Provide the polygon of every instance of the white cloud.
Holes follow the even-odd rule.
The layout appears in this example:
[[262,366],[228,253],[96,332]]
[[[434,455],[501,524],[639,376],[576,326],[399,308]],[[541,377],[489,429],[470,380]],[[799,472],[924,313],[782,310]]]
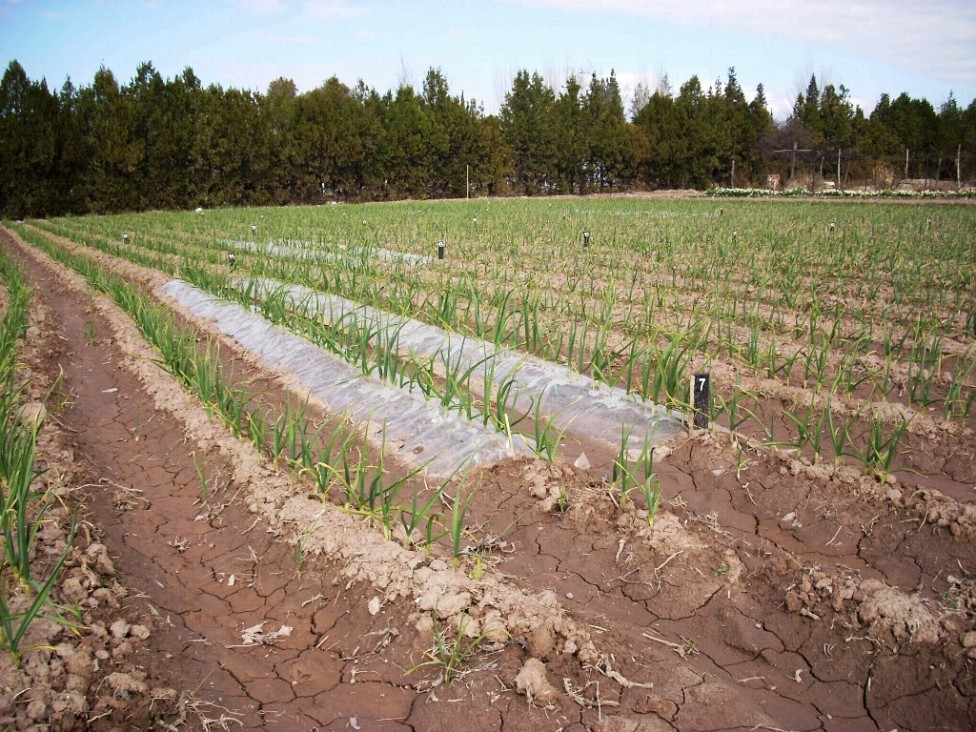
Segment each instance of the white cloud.
[[912,71],[925,73],[949,82],[976,83],[976,4],[970,0],[857,0],[768,0],[689,2],[685,0],[605,0],[596,8],[592,0],[505,0],[509,3],[583,12],[611,12],[658,19],[671,23],[700,28],[724,29],[805,47],[828,48],[890,64]]
[[792,113],[795,100],[795,96],[791,97],[792,96],[766,91],[767,106],[774,119],[780,121],[786,120]]
[[241,35],[241,41],[246,44],[262,48],[272,46],[283,46],[291,48],[298,46],[310,46],[315,44],[318,40],[314,34],[261,28],[247,31]]
[[354,5],[344,0],[310,0],[302,4],[305,13],[315,18],[323,20],[347,20],[361,15],[366,12],[366,8]]
[[247,11],[262,14],[272,14],[277,13],[285,9],[285,3],[281,0],[237,0],[239,4]]

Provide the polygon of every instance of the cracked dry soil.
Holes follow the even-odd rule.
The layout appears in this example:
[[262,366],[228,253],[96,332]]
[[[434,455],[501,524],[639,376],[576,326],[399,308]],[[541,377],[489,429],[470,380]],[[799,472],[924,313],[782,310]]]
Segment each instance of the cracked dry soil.
[[[679,439],[657,464],[666,503],[652,526],[634,503],[618,507],[610,500],[605,481],[613,456],[597,444],[582,444],[593,466],[589,471],[525,460],[483,471],[468,523],[495,538],[487,571],[520,590],[552,593],[562,611],[587,628],[603,660],[589,664],[551,644],[518,637],[495,651],[475,654],[462,677],[438,686],[426,668],[407,673],[433,644],[429,623],[418,622],[415,597],[388,597],[326,557],[300,557],[289,535],[252,513],[234,470],[235,455],[193,439],[179,416],[158,409],[114,341],[110,313],[59,269],[5,236],[2,242],[37,288],[27,359],[37,384],[52,383],[61,369],[64,407],[48,418],[40,459],[60,479],[66,502],[81,501],[84,524],[64,580],[63,598],[76,600],[86,612],[80,636],[39,624],[54,649],[34,651],[23,672],[1,665],[0,723],[14,729],[200,729],[583,730],[966,730],[976,727],[974,584],[976,560],[971,504],[957,503],[949,521],[927,519],[937,499],[854,475],[824,475],[781,454],[749,451],[747,463],[722,435],[698,434]],[[529,671],[543,675],[531,702],[519,693]],[[567,511],[552,510],[560,486],[569,498]],[[209,502],[202,501],[200,470],[206,475]],[[366,607],[377,595],[383,602],[375,615]]]

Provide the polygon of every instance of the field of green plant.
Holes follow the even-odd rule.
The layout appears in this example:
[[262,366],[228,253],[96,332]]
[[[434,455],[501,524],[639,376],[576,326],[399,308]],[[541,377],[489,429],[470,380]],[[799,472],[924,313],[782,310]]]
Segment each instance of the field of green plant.
[[[668,406],[684,408],[692,372],[712,372],[713,414],[718,423],[761,442],[797,450],[812,461],[853,462],[882,476],[896,468],[908,436],[939,431],[952,435],[971,423],[976,402],[974,282],[976,255],[972,240],[976,213],[971,206],[668,202],[632,200],[495,201],[210,211],[41,221],[43,229],[186,279],[210,291],[263,307],[265,314],[400,386],[417,386],[446,404],[502,429],[519,421],[539,438],[547,427],[531,414],[508,414],[504,384],[486,391],[473,372],[438,370],[397,348],[396,337],[350,318],[331,324],[271,293],[259,298],[251,277],[300,284],[537,356]],[[418,264],[379,254],[385,251],[430,257]],[[444,242],[445,259],[436,260],[437,242]]]
[[[158,352],[158,362],[234,433],[335,509],[390,542],[477,584],[498,564],[527,589],[550,588],[550,556],[563,556],[567,574],[587,581],[563,586],[570,612],[598,628],[602,615],[574,597],[598,596],[618,627],[671,649],[685,662],[696,617],[721,618],[726,609],[706,601],[729,582],[728,602],[752,624],[758,607],[773,603],[780,641],[832,608],[829,642],[850,642],[847,622],[865,623],[877,644],[887,641],[863,612],[879,575],[899,596],[922,604],[934,619],[931,639],[954,639],[976,620],[976,586],[968,568],[976,481],[976,208],[968,204],[576,198],[222,210],[56,219],[7,224],[28,246],[45,253],[114,301]],[[340,386],[355,383],[364,404],[331,409],[328,394],[249,377],[260,350],[173,294],[192,290],[258,327],[279,326],[348,368]],[[508,445],[510,457],[535,454],[535,461],[489,462],[489,470],[434,472],[429,454],[372,419],[377,380],[416,399],[427,419],[417,438],[462,443],[453,419]],[[445,683],[483,646],[484,633],[463,638],[468,610],[448,622],[433,605],[435,647],[413,671],[437,665]],[[10,568],[29,545],[44,504],[4,524]],[[8,333],[23,332],[23,289],[6,269]],[[0,608],[10,651],[31,617]],[[707,414],[694,414],[692,392],[700,373],[711,376]],[[294,535],[295,570],[301,570],[314,524]],[[703,634],[716,659],[737,654],[735,643]],[[194,452],[202,505],[211,506],[211,482]],[[635,618],[645,611],[666,624],[642,636]],[[850,683],[870,687],[874,663],[864,660]],[[674,545],[677,523],[707,538]],[[593,550],[576,555],[558,541],[582,541]],[[0,364],[13,362],[16,339],[6,339]],[[229,350],[255,357],[240,373]],[[894,640],[916,642],[917,626],[909,624]],[[637,555],[636,566],[622,572],[625,545]],[[549,477],[540,493],[526,483],[542,472]],[[35,584],[36,614],[45,608],[42,582]],[[709,430],[689,430],[694,416],[708,418]],[[687,618],[671,615],[674,604],[688,603]],[[10,587],[26,570],[7,571]]]
[[[844,464],[881,478],[901,469],[923,486],[932,474],[965,496],[970,470],[943,470],[973,422],[976,393],[973,207],[930,206],[623,200],[488,201],[161,213],[35,222],[41,230],[193,283],[206,291],[250,308],[362,369],[511,439],[516,432],[546,461],[574,460],[565,447],[611,446],[613,483],[624,501],[635,489],[653,515],[660,502],[649,440],[625,423],[588,434],[585,399],[569,416],[541,391],[526,390],[514,369],[496,375],[497,360],[486,351],[464,361],[448,347],[423,355],[399,341],[405,323],[434,325],[491,347],[533,356],[681,413],[688,413],[692,373],[711,374],[710,422],[733,431],[736,444],[791,451],[807,463],[835,469]],[[28,229],[18,227],[26,238],[77,269],[129,311],[167,365],[242,436],[314,478],[322,492],[382,525],[388,537],[399,519],[410,542],[426,526],[426,543],[449,536],[455,558],[461,553],[463,515],[453,509],[453,523],[433,511],[444,488],[404,502],[401,490],[420,465],[392,478],[384,464],[385,436],[372,459],[342,418],[313,426],[300,403],[275,412],[222,370],[218,352],[196,348],[197,335],[176,330],[170,316],[137,288]],[[292,292],[295,284],[372,307],[390,320],[358,310],[327,314]]]

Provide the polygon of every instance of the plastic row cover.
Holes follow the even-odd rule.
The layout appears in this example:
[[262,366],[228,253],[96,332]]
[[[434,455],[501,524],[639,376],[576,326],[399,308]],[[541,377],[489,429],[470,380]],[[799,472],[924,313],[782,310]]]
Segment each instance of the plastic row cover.
[[282,372],[296,381],[289,387],[303,395],[308,394],[335,414],[343,413],[376,444],[405,464],[414,467],[424,465],[428,475],[443,479],[463,468],[494,463],[510,457],[532,454],[524,441],[516,434],[511,441],[499,433],[472,422],[434,402],[427,401],[421,393],[400,389],[376,378],[363,375],[359,369],[237,304],[218,298],[183,281],[175,280],[163,285],[162,292],[198,317],[213,321],[222,334],[233,337],[267,367]]
[[492,344],[484,340],[451,332],[417,320],[395,315],[333,295],[321,293],[299,285],[286,285],[270,280],[256,280],[256,292],[281,292],[296,305],[307,307],[331,323],[344,318],[356,318],[359,322],[383,333],[383,343],[394,343],[398,350],[436,359],[447,369],[463,372],[472,371],[471,388],[483,396],[485,382],[493,384],[495,389],[513,380],[514,405],[519,414],[538,408],[540,414],[567,433],[600,440],[615,447],[619,445],[622,435],[628,436],[629,447],[639,449],[645,444],[653,445],[673,437],[684,429],[680,415],[623,390],[591,379],[566,367]]
[[265,244],[253,242],[226,240],[218,242],[222,246],[242,251],[262,253],[277,257],[287,257],[305,260],[346,264],[354,264],[362,257],[374,256],[385,262],[403,263],[412,266],[424,266],[432,261],[429,256],[398,252],[376,247],[349,247],[339,244],[339,252],[320,251],[314,248],[314,242],[299,240],[272,240]]

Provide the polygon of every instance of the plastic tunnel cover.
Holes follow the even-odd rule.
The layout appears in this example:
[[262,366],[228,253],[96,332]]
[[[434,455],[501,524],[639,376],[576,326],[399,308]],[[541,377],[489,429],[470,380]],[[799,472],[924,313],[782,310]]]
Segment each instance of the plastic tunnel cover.
[[512,440],[424,398],[422,394],[398,388],[371,376],[365,376],[359,369],[237,304],[218,298],[183,281],[174,280],[160,287],[162,293],[187,309],[195,316],[214,322],[222,334],[232,337],[266,367],[295,379],[288,387],[303,397],[307,395],[335,415],[343,413],[377,446],[383,445],[386,452],[407,466],[424,466],[429,477],[444,479],[458,471],[532,453],[523,439],[514,434]]
[[244,241],[224,240],[218,242],[222,247],[280,257],[323,262],[353,265],[365,258],[375,257],[384,262],[401,263],[410,266],[424,266],[432,261],[430,256],[398,252],[378,247],[350,247],[344,244],[337,245],[337,251],[324,251],[316,247],[315,243],[309,240],[273,240],[265,244]]
[[633,449],[654,445],[678,435],[684,428],[680,415],[623,390],[592,379],[563,366],[495,345],[475,337],[451,332],[417,320],[395,315],[336,296],[315,291],[300,285],[288,285],[268,279],[254,281],[258,293],[282,292],[294,305],[306,306],[332,323],[344,317],[355,317],[361,322],[376,326],[383,334],[385,343],[395,339],[398,349],[433,358],[453,369],[472,370],[472,389],[484,384],[486,374],[497,388],[514,376],[514,407],[521,413],[534,408],[538,401],[539,414],[569,434],[599,440],[614,447],[619,446],[622,434],[628,436],[628,446]]

